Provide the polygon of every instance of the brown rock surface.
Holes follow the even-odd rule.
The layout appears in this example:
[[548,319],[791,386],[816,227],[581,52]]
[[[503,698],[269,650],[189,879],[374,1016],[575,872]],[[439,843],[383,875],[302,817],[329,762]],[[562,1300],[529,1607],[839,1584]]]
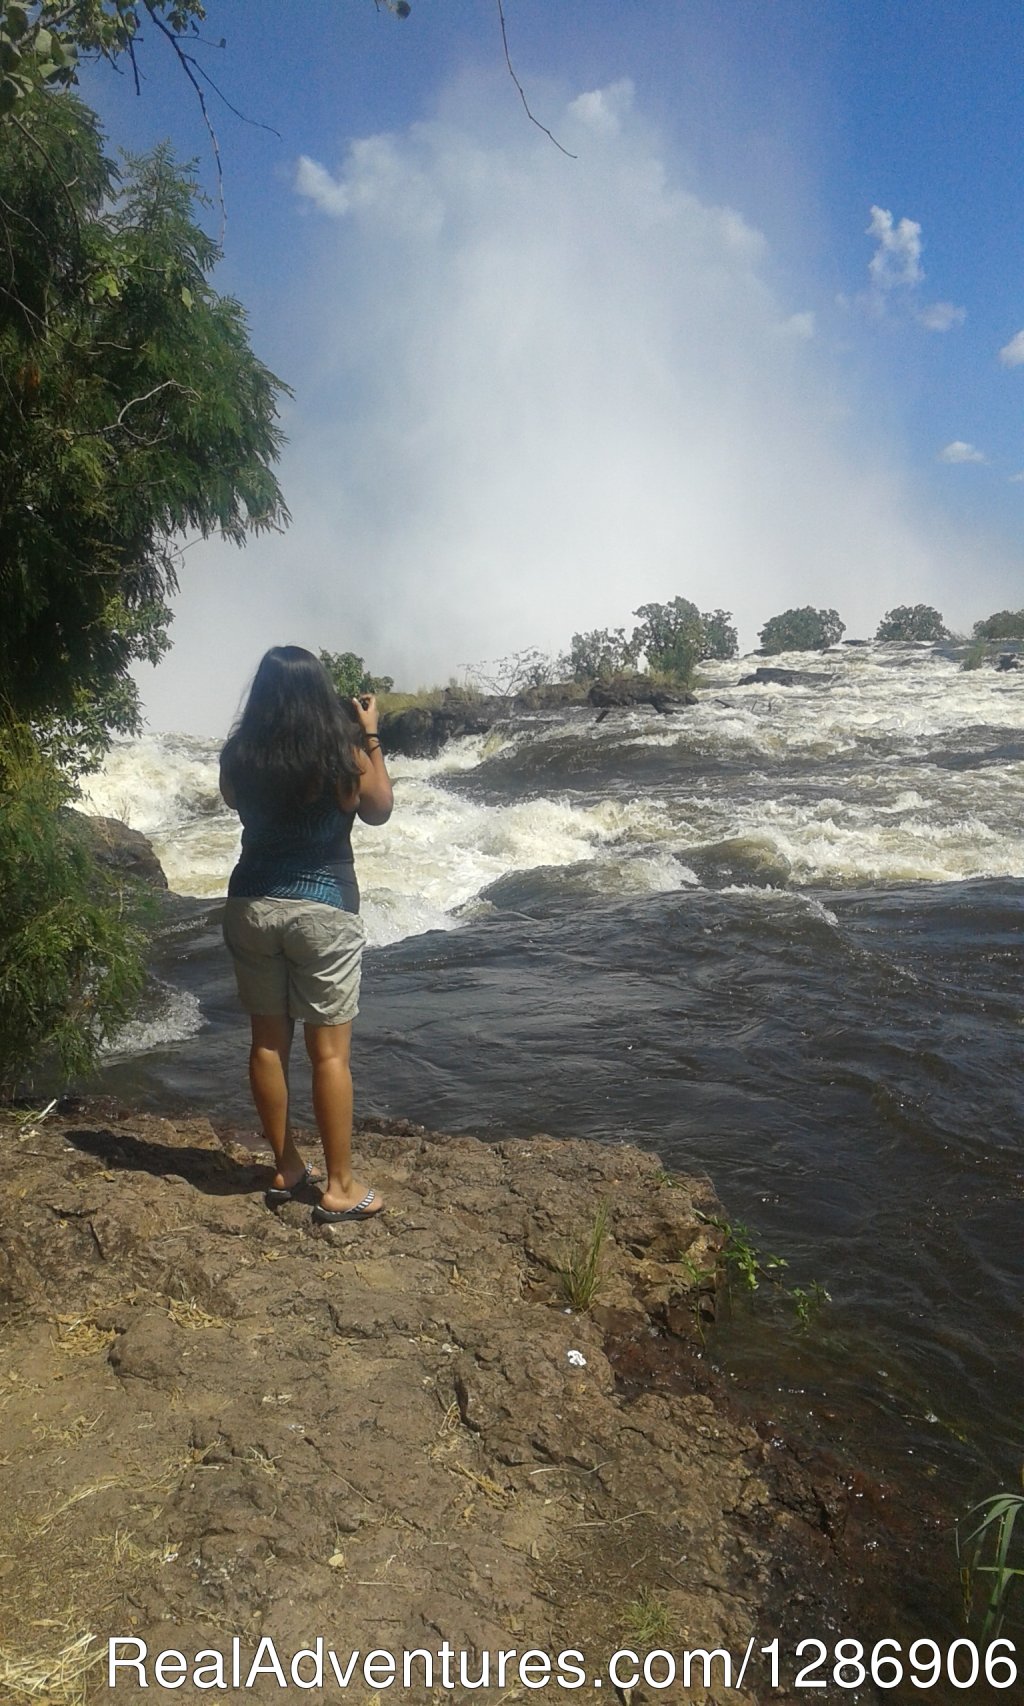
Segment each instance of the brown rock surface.
[[86,841],[89,850],[100,864],[122,876],[127,876],[158,889],[168,889],[167,878],[148,837],[118,819],[91,815],[68,809],[65,815],[76,823]]
[[[14,1663],[47,1659],[92,1635],[94,1653],[115,1633],[191,1654],[240,1640],[249,1659],[265,1635],[288,1657],[322,1634],[341,1656],[374,1648],[583,1649],[593,1674],[615,1647],[727,1646],[739,1657],[754,1633],[767,1640],[789,1610],[810,1632],[844,1613],[846,1578],[835,1535],[843,1528],[841,1476],[816,1477],[729,1408],[700,1352],[699,1314],[714,1305],[686,1276],[714,1266],[719,1232],[699,1217],[716,1206],[707,1183],[669,1175],[637,1149],[534,1138],[492,1145],[399,1125],[360,1133],[359,1166],[388,1196],[380,1222],[314,1229],[307,1203],[270,1213],[261,1200],[268,1169],[202,1118],[174,1121],[87,1106],[33,1123],[0,1113],[7,1182],[0,1204],[0,1312],[7,1349],[0,1376],[4,1440],[0,1463],[0,1653]],[[611,1205],[600,1300],[591,1314],[568,1313],[558,1285],[566,1250]],[[111,1695],[103,1662],[83,1677],[84,1700],[280,1700],[277,1680],[265,1675],[246,1693],[136,1687],[125,1673]],[[530,1699],[517,1682],[481,1692],[455,1688],[445,1699]],[[637,1636],[637,1607],[658,1605],[671,1631]],[[759,1692],[713,1687],[687,1699],[755,1701]],[[343,1698],[336,1686],[295,1692],[312,1701]],[[75,1699],[55,1681],[46,1700]],[[677,1699],[637,1688],[632,1700]]]

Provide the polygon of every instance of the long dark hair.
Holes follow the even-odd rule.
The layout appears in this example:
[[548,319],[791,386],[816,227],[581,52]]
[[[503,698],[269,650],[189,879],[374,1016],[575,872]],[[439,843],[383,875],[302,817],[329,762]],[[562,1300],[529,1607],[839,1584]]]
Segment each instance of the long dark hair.
[[244,708],[221,753],[221,765],[236,790],[242,789],[269,806],[295,807],[314,802],[326,792],[358,782],[360,772],[354,752],[360,729],[354,714],[341,701],[323,665],[312,653],[296,645],[270,648],[260,661]]

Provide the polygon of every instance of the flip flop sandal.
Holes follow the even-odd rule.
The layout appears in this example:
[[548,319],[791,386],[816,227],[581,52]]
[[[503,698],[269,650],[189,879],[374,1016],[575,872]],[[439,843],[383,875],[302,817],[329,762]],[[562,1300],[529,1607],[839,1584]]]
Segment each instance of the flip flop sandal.
[[293,1200],[314,1182],[311,1168],[307,1165],[302,1176],[292,1187],[280,1188],[269,1188],[265,1193],[265,1201],[267,1206],[273,1208],[285,1205]]
[[338,1224],[346,1221],[363,1220],[375,1218],[382,1213],[382,1209],[371,1210],[370,1205],[375,1199],[375,1190],[370,1188],[359,1203],[346,1210],[329,1210],[318,1204],[312,1211],[312,1220],[318,1224]]

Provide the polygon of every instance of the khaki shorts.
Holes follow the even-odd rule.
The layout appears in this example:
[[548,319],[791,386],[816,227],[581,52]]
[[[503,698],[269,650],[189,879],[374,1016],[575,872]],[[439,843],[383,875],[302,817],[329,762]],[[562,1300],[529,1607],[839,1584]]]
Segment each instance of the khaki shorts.
[[224,939],[232,955],[240,999],[248,1014],[260,1016],[288,1016],[307,1025],[338,1025],[351,1021],[357,1013],[365,929],[359,915],[320,902],[270,897],[250,898],[236,897],[227,899],[223,920]]

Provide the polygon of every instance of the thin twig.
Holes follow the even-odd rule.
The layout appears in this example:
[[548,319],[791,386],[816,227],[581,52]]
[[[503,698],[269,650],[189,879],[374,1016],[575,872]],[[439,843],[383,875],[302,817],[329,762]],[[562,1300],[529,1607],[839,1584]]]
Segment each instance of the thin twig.
[[129,35],[128,44],[128,51],[133,73],[135,93],[137,97],[141,94],[140,74],[136,56],[134,37]]
[[508,44],[502,0],[496,0],[500,24],[503,47],[508,71],[519,94],[528,117],[554,144],[561,152],[571,159],[579,158],[562,145],[547,127],[540,122],[531,111],[522,85],[513,67]]
[[641,1509],[613,1519],[594,1519],[571,1525],[573,1529],[617,1526],[640,1517],[657,1515],[657,1511],[650,1509]]
[[235,107],[208,72],[194,56],[182,53],[182,57],[190,62],[198,73],[209,85],[232,114],[242,122],[256,128],[260,128],[281,139],[281,133],[272,125],[252,118]]
[[214,154],[217,174],[218,199],[221,212],[221,227],[218,242],[223,245],[226,226],[226,208],[223,183],[223,170],[218,141],[208,110],[203,91],[193,69],[194,59],[184,52],[175,33],[157,14],[153,8],[154,0],[147,0],[147,12],[158,29],[170,42],[185,74],[195,90]]

